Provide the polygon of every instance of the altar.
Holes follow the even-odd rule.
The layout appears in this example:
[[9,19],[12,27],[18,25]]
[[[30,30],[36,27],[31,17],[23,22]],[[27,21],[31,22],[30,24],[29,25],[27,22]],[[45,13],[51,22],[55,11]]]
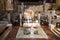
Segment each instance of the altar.
[[23,27],[40,27],[40,24],[38,23],[25,23],[24,22]]

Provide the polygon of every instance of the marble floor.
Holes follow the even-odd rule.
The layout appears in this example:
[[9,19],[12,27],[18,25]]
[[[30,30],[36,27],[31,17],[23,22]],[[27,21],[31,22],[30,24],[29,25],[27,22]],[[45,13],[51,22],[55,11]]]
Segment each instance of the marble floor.
[[5,40],[59,40],[60,38],[56,37],[50,30],[49,27],[45,26],[41,26],[45,32],[48,36],[48,39],[42,38],[16,38],[17,33],[19,28],[19,26],[14,26],[9,34],[6,38]]

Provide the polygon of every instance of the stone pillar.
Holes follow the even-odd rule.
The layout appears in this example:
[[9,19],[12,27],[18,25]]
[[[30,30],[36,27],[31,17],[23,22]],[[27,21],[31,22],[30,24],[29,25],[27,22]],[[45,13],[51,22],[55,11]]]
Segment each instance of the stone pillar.
[[10,23],[10,14],[9,12],[7,16],[8,18],[8,23]]
[[21,11],[22,13],[20,15],[20,26],[23,26],[23,21],[24,9],[24,3],[21,3]]
[[24,14],[24,3],[21,3],[21,7],[22,15]]
[[22,26],[22,14],[20,12],[20,26]]

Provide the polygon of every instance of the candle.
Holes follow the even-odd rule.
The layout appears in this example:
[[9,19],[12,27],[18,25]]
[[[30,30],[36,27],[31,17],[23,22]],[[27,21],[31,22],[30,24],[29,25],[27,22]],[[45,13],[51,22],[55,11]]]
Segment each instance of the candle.
[[33,27],[30,28],[33,29]]

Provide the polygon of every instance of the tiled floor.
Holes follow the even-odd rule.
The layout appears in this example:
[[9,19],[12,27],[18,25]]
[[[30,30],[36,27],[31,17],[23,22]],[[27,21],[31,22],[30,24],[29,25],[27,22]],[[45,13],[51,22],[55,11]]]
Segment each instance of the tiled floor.
[[[7,37],[6,36],[6,40],[57,40],[59,39],[50,31],[48,27],[44,26],[42,26],[43,30],[45,31],[49,38],[47,39],[36,39],[38,38],[34,39],[30,38],[31,39],[27,38],[29,39],[17,39],[16,36],[16,35],[18,31],[19,26],[14,26],[16,27],[13,27],[11,31]],[[56,38],[57,38],[58,39],[56,39]]]

